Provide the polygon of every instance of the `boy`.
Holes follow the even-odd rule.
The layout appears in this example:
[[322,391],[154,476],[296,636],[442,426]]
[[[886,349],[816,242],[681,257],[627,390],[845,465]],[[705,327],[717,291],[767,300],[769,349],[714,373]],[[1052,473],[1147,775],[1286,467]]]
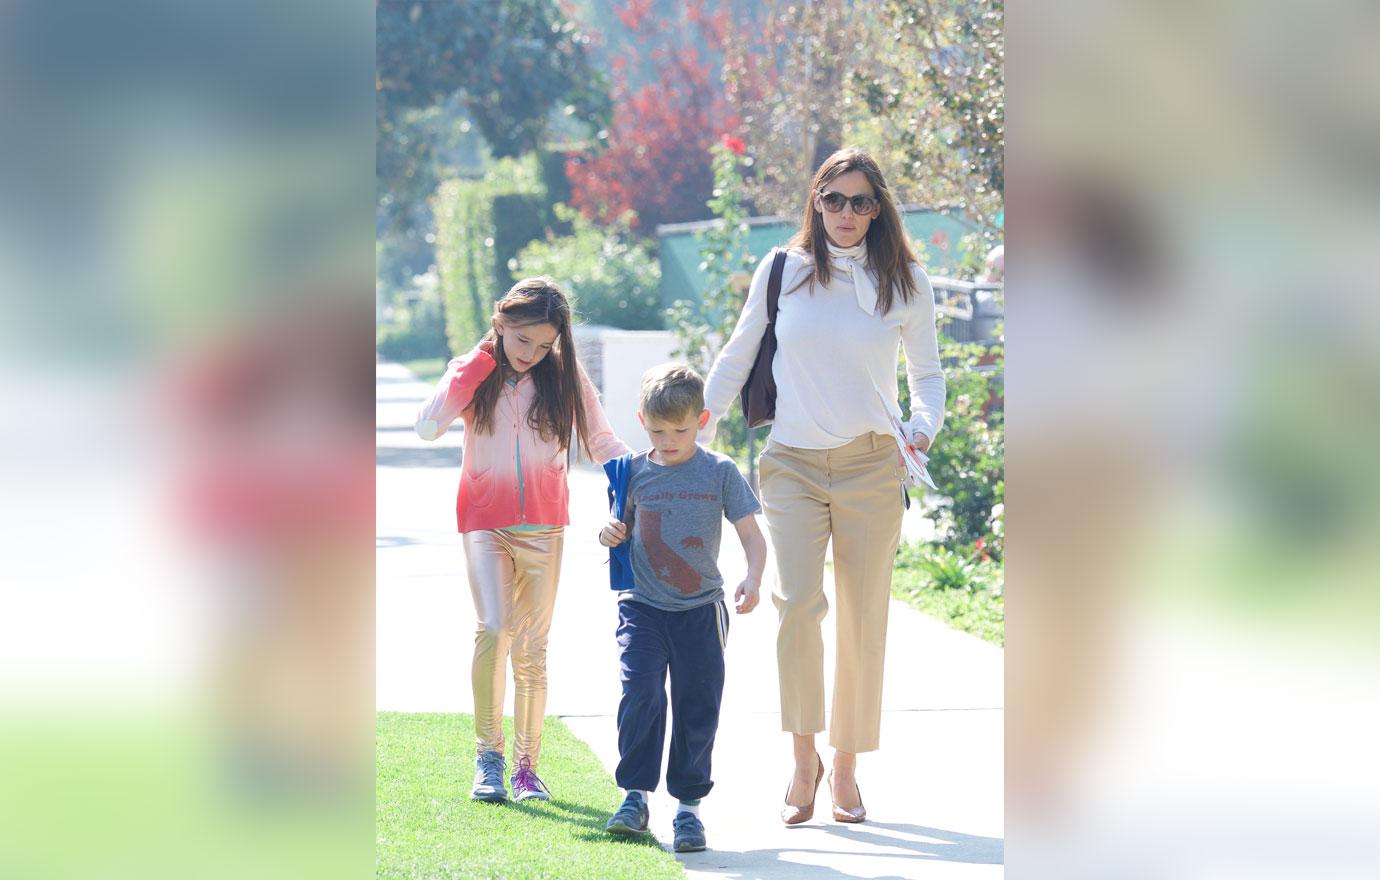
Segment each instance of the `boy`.
[[737,613],[749,613],[758,603],[767,545],[754,517],[761,506],[731,459],[697,446],[696,434],[708,421],[701,378],[690,368],[672,364],[652,369],[643,377],[638,414],[653,447],[606,463],[615,515],[600,533],[600,543],[610,548],[612,587],[620,591],[618,636],[623,690],[617,718],[620,759],[615,778],[627,797],[605,828],[612,834],[633,835],[648,831],[647,793],[658,786],[666,722],[666,677],[669,668],[671,687],[671,745],[666,777],[668,791],[681,802],[673,822],[675,852],[701,851],[707,847],[698,805],[711,788],[711,753],[717,729],[724,678],[724,649],[729,623],[717,561],[723,516],[734,524],[747,558],[748,573],[734,594]]

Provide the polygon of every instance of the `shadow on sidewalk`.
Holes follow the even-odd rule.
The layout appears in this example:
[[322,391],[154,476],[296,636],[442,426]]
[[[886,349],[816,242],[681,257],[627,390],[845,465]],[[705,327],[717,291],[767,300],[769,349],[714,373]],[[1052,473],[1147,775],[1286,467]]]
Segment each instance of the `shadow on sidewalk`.
[[[964,834],[957,832],[917,825],[869,821],[858,826],[848,827],[832,824],[823,826],[826,833],[865,840],[878,846],[909,849],[920,857],[951,862],[998,865],[1003,863],[1003,839]],[[891,834],[869,833],[868,829],[883,829]]]
[[[832,835],[877,846],[878,851],[869,853],[850,849],[831,850],[805,846],[755,850],[715,852],[712,848],[701,854],[678,856],[690,870],[713,870],[726,879],[756,877],[767,859],[789,867],[789,876],[794,880],[833,880],[850,877],[865,877],[871,880],[905,880],[899,875],[878,875],[864,867],[869,859],[913,859],[919,862],[943,862],[988,865],[1002,865],[1004,840],[915,825],[869,821],[863,825],[848,827],[838,825],[808,826]],[[787,853],[806,856],[836,856],[846,858],[849,864],[859,866],[857,874],[824,865],[803,863],[796,858],[781,859]],[[734,870],[734,863],[744,863],[743,871]],[[886,834],[867,830],[877,828]],[[908,871],[906,877],[918,876]]]

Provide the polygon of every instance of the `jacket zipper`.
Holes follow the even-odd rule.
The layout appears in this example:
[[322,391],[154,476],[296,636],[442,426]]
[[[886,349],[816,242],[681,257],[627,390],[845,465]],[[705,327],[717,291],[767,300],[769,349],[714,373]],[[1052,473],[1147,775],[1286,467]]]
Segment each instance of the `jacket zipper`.
[[[517,472],[518,481],[521,481],[520,447],[521,443],[519,426],[520,418],[519,413],[517,384],[509,389],[511,397],[511,406],[513,421],[513,434],[515,442],[514,457],[515,468]],[[519,509],[519,524],[526,524],[525,507],[525,487],[520,489],[515,481],[516,505]]]

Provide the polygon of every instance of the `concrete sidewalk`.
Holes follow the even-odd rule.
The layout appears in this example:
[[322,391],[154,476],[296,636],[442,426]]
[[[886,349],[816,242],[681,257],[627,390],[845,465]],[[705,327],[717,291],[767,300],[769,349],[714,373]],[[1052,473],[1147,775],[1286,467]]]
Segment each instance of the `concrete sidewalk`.
[[[711,849],[679,857],[691,878],[996,877],[1002,874],[1002,651],[893,601],[890,618],[881,751],[860,756],[858,776],[870,818],[856,827],[830,821],[827,784],[821,787],[814,821],[792,829],[776,818],[790,772],[790,737],[780,731],[775,651],[775,612],[765,583],[763,603],[749,615],[734,615],[729,641],[727,682],[715,759],[715,789],[701,808]],[[378,367],[377,708],[389,711],[472,712],[469,673],[474,615],[452,513],[459,472],[459,432],[427,444],[410,430],[417,405],[430,391],[399,366]],[[549,714],[558,716],[591,746],[611,773],[617,762],[615,714],[619,696],[615,596],[607,587],[606,551],[594,537],[605,516],[605,480],[600,469],[585,467],[570,474],[572,526],[567,530],[563,575],[548,652]],[[652,796],[652,830],[669,847],[674,802],[662,789]],[[746,568],[732,530],[724,538],[721,565],[731,588]],[[825,623],[826,663],[832,663],[833,615]],[[826,735],[820,735],[821,755],[829,762]],[[624,438],[635,446],[646,438]]]

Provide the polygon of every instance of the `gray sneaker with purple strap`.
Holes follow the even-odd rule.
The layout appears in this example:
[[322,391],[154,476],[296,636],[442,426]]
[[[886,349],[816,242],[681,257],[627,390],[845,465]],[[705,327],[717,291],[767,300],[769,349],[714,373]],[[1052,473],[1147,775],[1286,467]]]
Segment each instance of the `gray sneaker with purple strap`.
[[529,757],[524,756],[518,759],[517,766],[510,780],[514,801],[522,801],[530,799],[550,800],[551,796],[549,790],[532,768]]

